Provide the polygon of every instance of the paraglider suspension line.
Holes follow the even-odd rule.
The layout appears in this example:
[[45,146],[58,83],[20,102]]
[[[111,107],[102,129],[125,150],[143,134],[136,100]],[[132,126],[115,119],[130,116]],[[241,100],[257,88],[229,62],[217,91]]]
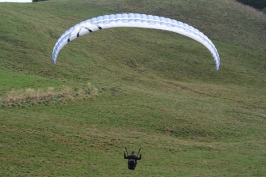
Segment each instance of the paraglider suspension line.
[[137,155],[137,157],[138,157],[141,150],[141,149],[140,147]]
[[126,153],[128,157],[128,152],[126,146],[125,148],[126,152]]

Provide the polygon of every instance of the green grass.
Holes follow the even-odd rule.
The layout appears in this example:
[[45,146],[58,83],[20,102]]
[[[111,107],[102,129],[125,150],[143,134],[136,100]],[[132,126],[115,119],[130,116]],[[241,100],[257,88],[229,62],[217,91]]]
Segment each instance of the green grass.
[[[117,1],[113,0],[82,0],[77,1],[59,0],[31,4],[0,3],[0,73],[1,77],[0,92],[0,176],[231,176],[264,176],[266,172],[266,132],[266,73],[266,35],[265,31],[266,15],[233,1],[195,1],[191,0],[187,1],[168,0],[164,1],[144,0],[140,1],[132,0]],[[54,45],[62,33],[78,22],[98,15],[131,12],[159,15],[180,20],[198,28],[214,42],[221,57],[221,68],[216,72],[211,55],[202,45],[190,39],[177,34],[158,30],[121,28],[104,30],[84,36],[71,42],[63,48],[59,55],[57,65],[52,64],[51,55]],[[44,90],[51,87],[56,93],[67,87],[73,89],[71,99],[55,99],[51,101],[34,104],[3,104],[7,93],[25,93],[27,89]],[[135,171],[128,171],[126,162],[123,158],[124,146],[136,151],[141,146],[143,157]],[[87,90],[89,83],[98,90],[96,96],[89,96],[83,99],[75,95],[79,89]]]

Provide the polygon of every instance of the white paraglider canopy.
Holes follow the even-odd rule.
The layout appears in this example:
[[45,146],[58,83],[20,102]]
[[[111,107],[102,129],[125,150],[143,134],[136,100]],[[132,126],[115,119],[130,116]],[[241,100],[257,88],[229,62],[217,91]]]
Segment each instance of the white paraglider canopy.
[[64,33],[61,36],[56,43],[53,50],[52,56],[52,60],[55,65],[56,63],[57,57],[61,49],[69,42],[85,34],[93,32],[98,30],[119,27],[129,27],[144,28],[164,30],[174,32],[186,36],[195,40],[199,42],[205,46],[210,52],[214,60],[217,70],[219,69],[220,63],[220,58],[218,52],[216,48],[209,38],[201,32],[193,27],[185,23],[175,20],[168,18],[150,15],[133,13],[126,14],[114,14],[101,16],[89,19],[78,24],[77,24],[69,29]]
[[0,2],[14,2],[21,3],[30,2],[34,2],[31,0],[0,0]]

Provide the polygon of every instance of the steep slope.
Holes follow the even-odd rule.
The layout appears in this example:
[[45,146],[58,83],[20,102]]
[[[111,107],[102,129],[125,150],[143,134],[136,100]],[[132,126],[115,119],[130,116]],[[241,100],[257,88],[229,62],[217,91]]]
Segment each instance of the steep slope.
[[[232,0],[200,1],[190,0],[186,1],[172,0],[161,1],[153,0],[53,0],[41,3],[23,4],[0,3],[0,73],[1,77],[0,92],[1,101],[0,114],[0,176],[178,176],[262,176],[266,173],[265,167],[266,91],[265,15]],[[180,20],[198,28],[214,42],[221,56],[221,69],[216,72],[211,55],[202,45],[188,38],[173,33],[156,30],[125,28],[104,30],[84,36],[69,43],[60,53],[56,67],[51,61],[51,55],[54,44],[62,33],[78,22],[98,15],[131,12],[159,15]],[[143,158],[134,172],[128,172],[126,161],[123,161],[123,150],[126,145],[131,151],[142,147]],[[10,96],[12,104],[6,104],[6,93]],[[16,105],[12,99],[19,100]]]

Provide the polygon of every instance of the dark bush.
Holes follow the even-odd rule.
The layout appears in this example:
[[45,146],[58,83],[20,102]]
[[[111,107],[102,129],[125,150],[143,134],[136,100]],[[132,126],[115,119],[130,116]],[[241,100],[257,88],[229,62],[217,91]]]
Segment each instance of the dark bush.
[[266,14],[266,6],[262,11]]
[[44,1],[48,1],[46,0],[32,0],[32,2],[37,2]]
[[257,9],[262,10],[265,8],[266,8],[266,0],[236,0],[242,3],[253,7]]

